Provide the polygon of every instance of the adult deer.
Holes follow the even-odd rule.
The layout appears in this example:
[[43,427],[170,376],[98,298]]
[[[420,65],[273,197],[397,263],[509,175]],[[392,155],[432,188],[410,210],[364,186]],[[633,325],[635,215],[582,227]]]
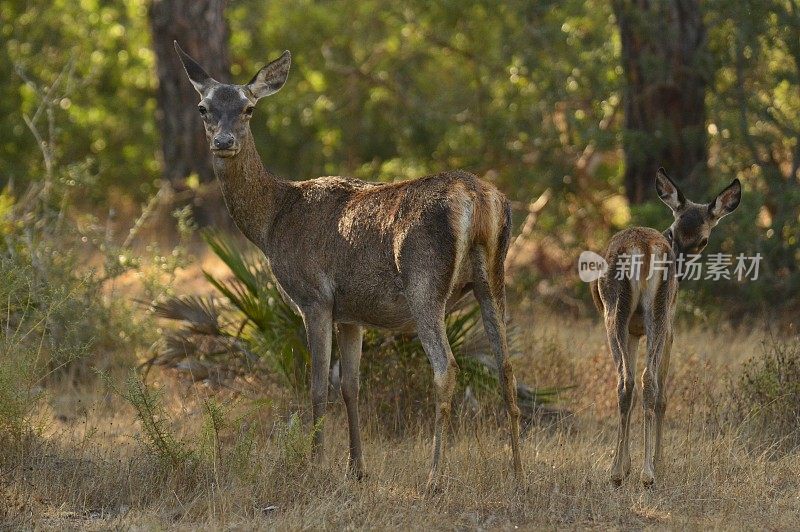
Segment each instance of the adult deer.
[[328,380],[334,324],[340,349],[341,387],[348,418],[350,442],[349,469],[359,479],[364,473],[358,413],[359,365],[364,325],[397,330],[414,324],[432,368],[436,392],[436,418],[429,486],[436,487],[441,475],[442,443],[458,369],[444,330],[446,310],[471,289],[480,305],[484,326],[495,356],[510,424],[514,471],[520,474],[519,423],[515,381],[508,357],[505,321],[505,293],[503,269],[511,228],[509,202],[499,190],[468,172],[454,171],[391,184],[376,184],[340,177],[325,177],[299,182],[284,181],[265,169],[255,147],[249,124],[257,100],[277,92],[287,80],[291,59],[288,51],[262,69],[245,85],[222,84],[213,79],[174,43],[189,79],[201,97],[198,109],[203,118],[217,176],[230,214],[241,232],[264,253],[283,294],[303,317],[312,360],[311,392],[314,427],[314,456],[319,458],[323,451],[323,429],[318,424],[325,414],[328,398]]
[[663,421],[666,408],[666,383],[673,337],[673,319],[680,273],[676,266],[676,259],[700,253],[706,246],[711,231],[722,218],[737,208],[741,197],[741,185],[737,178],[709,204],[699,204],[688,200],[661,167],[656,174],[656,187],[659,197],[673,212],[674,222],[663,234],[652,228],[634,227],[621,231],[612,238],[605,255],[609,273],[592,283],[591,290],[595,305],[604,316],[608,342],[618,373],[618,396],[620,417],[616,450],[611,469],[611,481],[619,486],[632,467],[628,443],[630,414],[635,400],[636,353],[641,335],[647,338],[646,364],[641,381],[644,413],[644,463],[641,475],[641,482],[647,487],[655,482],[655,464],[660,461]]

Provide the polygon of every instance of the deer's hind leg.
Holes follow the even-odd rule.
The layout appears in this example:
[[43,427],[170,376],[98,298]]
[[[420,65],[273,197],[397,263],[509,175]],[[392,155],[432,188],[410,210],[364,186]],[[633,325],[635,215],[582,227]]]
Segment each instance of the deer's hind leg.
[[499,381],[505,404],[510,426],[513,467],[515,475],[521,475],[522,469],[519,442],[519,428],[520,412],[516,399],[517,394],[516,381],[510,361],[505,320],[505,287],[502,275],[502,262],[494,271],[487,269],[486,253],[482,247],[471,250],[474,284],[473,291],[479,303],[485,330],[495,356],[499,377]]
[[644,462],[640,480],[647,488],[655,482],[655,460],[660,439],[660,428],[664,410],[660,405],[665,406],[665,384],[668,362],[665,356],[667,340],[672,336],[672,319],[669,304],[673,291],[669,283],[661,283],[656,289],[652,300],[644,304],[644,317],[647,340],[646,366],[642,375],[642,387],[644,418]]
[[437,297],[436,293],[444,293],[444,290],[436,290],[439,283],[434,275],[421,273],[409,280],[406,296],[415,318],[418,336],[431,365],[435,390],[436,411],[433,444],[432,462],[427,485],[428,491],[440,489],[444,458],[444,437],[450,417],[452,398],[457,382],[458,367],[447,338],[445,322],[446,296]]
[[630,417],[635,398],[635,382],[636,350],[640,337],[629,335],[629,325],[632,313],[632,297],[630,285],[626,283],[620,283],[619,287],[623,292],[612,298],[605,297],[605,324],[609,347],[616,367],[618,379],[617,388],[619,412],[619,423],[616,448],[611,468],[611,482],[619,486],[630,472],[631,462],[629,447]]
[[443,442],[447,425],[450,419],[452,398],[457,382],[458,367],[452,352],[446,335],[444,305],[435,311],[422,313],[417,321],[418,335],[433,370],[436,398],[436,413],[433,446],[432,463],[428,479],[428,490],[437,490],[440,486],[444,457],[444,446]]
[[416,325],[418,336],[432,368],[435,388],[436,412],[432,461],[428,482],[428,490],[438,490],[441,486],[441,480],[444,458],[444,437],[450,417],[452,397],[456,387],[458,367],[447,338],[445,323],[446,306],[452,290],[452,282],[458,275],[458,233],[448,225],[443,226],[441,221],[447,219],[447,210],[433,211],[427,223],[407,235],[399,255],[399,269],[403,277],[404,295]]
[[672,332],[670,331],[666,340],[658,373],[658,395],[655,407],[656,419],[655,450],[655,455],[654,462],[655,466],[660,466],[662,455],[662,436],[663,424],[667,403],[666,391],[667,393],[666,381],[669,369],[672,343],[673,339]]

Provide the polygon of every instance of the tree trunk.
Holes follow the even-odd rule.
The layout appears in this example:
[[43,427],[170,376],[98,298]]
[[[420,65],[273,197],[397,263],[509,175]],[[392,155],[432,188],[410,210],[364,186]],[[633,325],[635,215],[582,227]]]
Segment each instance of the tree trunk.
[[[157,93],[158,103],[157,121],[161,135],[164,177],[178,191],[187,190],[186,177],[196,173],[201,184],[213,181],[214,175],[210,154],[201,119],[196,107],[199,97],[186,76],[175,51],[172,41],[177,40],[184,50],[197,60],[210,75],[219,81],[229,82],[230,60],[228,50],[228,30],[224,15],[225,0],[153,0],[148,11],[152,34],[152,45],[155,52],[159,84]],[[217,194],[202,194],[194,198],[196,219],[202,226],[216,218],[210,211],[217,211],[221,204]]]
[[706,166],[707,162],[705,92],[710,76],[706,37],[699,0],[614,0],[614,9],[620,33],[622,66],[624,71],[623,104],[625,114],[623,143],[625,154],[625,181],[626,193],[631,203],[642,203],[651,193],[652,185],[657,168],[662,166],[683,185],[687,195],[702,195],[706,190]]

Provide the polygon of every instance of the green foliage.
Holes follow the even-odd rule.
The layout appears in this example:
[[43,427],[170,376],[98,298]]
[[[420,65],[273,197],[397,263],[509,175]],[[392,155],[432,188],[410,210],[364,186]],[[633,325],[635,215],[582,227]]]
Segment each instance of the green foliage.
[[714,90],[709,92],[709,129],[712,145],[712,166],[717,177],[716,190],[722,189],[733,177],[741,177],[745,188],[742,204],[738,211],[721,223],[731,228],[725,231],[727,237],[720,247],[722,251],[761,253],[764,260],[757,283],[730,283],[717,292],[731,294],[728,300],[747,303],[739,306],[747,308],[765,301],[790,303],[800,289],[800,221],[797,207],[800,203],[800,80],[800,13],[796,2],[789,0],[715,0],[706,5],[709,28],[709,45],[716,61]]
[[[620,201],[622,124],[620,46],[610,3],[594,0],[486,2],[391,2],[387,0],[271,1],[244,0],[227,6],[233,78],[244,82],[262,65],[288,47],[293,53],[293,69],[285,89],[261,102],[251,122],[259,150],[270,169],[296,179],[337,173],[386,182],[462,166],[498,183],[511,198],[525,202],[549,187],[555,195],[537,221],[536,230],[549,235],[550,244],[569,255],[588,247],[600,248],[611,232],[627,222],[626,204]],[[136,0],[31,2],[0,0],[1,32],[6,51],[0,59],[0,161],[0,183],[14,181],[18,189],[48,173],[27,117],[62,168],[72,167],[91,185],[69,201],[105,210],[104,198],[131,195],[140,200],[154,191],[153,179],[158,175],[154,57],[149,45],[146,3]],[[711,63],[699,65],[710,78],[707,101],[710,189],[720,189],[734,177],[742,178],[745,190],[742,206],[715,234],[709,251],[762,252],[765,267],[762,282],[697,288],[708,302],[739,301],[741,306],[800,292],[800,221],[797,217],[800,132],[799,17],[794,1],[714,0],[703,3]],[[670,214],[655,200],[633,212],[634,222],[664,226]],[[575,288],[574,278],[558,271],[538,273]]]
[[118,0],[104,3],[94,0],[42,2],[3,0],[0,4],[0,30],[5,51],[0,56],[0,67],[4,80],[0,85],[0,160],[4,161],[0,182],[13,179],[17,184],[27,184],[45,171],[36,141],[22,119],[26,115],[33,119],[40,100],[47,99],[51,105],[47,113],[39,113],[36,125],[43,131],[50,130],[58,159],[71,162],[90,161],[90,169],[100,186],[89,190],[89,198],[104,199],[111,188],[121,188],[141,197],[153,192],[158,169],[156,151],[154,55],[150,48],[146,16],[147,4],[136,0]]
[[590,142],[611,146],[615,135],[596,126],[616,107],[616,47],[610,9],[606,2],[507,2],[500,5],[483,1],[455,3],[406,2],[401,6],[386,0],[340,1],[329,2],[244,2],[229,8],[235,76],[244,78],[284,47],[293,50],[293,74],[280,96],[262,101],[252,123],[264,159],[287,175],[306,176],[342,173],[370,179],[393,180],[459,166],[494,175],[514,193],[524,197],[549,185],[565,189],[564,175],[569,173],[574,160],[563,155],[567,144],[580,150]]

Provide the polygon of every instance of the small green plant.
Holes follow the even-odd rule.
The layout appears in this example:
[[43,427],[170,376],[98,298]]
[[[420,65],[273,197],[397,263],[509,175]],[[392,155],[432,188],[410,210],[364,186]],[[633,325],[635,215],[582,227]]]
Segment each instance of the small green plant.
[[232,405],[223,403],[218,401],[213,398],[203,398],[202,405],[204,420],[201,431],[201,443],[200,448],[203,456],[216,467],[222,461],[223,453],[223,443],[221,437],[224,431],[228,428]]
[[163,390],[155,389],[146,384],[136,371],[132,370],[124,383],[123,388],[118,388],[107,379],[106,381],[114,391],[128,402],[135,410],[141,425],[140,441],[165,465],[178,468],[196,455],[194,449],[188,444],[175,435],[170,425],[171,421],[163,405]]
[[63,284],[46,282],[30,262],[0,253],[0,441],[19,442],[27,433],[38,430],[35,413],[40,400],[45,396],[44,387],[49,380],[62,376],[71,368],[75,368],[90,355],[96,337],[84,329],[86,320],[76,319],[75,310],[81,303],[87,303],[86,282],[81,278],[68,277]]
[[[133,407],[141,427],[138,440],[151,456],[155,457],[161,466],[171,471],[179,470],[191,473],[192,478],[213,478],[225,471],[231,472],[242,478],[250,478],[257,474],[252,462],[258,430],[258,418],[253,415],[270,402],[265,400],[250,401],[249,406],[239,397],[228,399],[212,396],[197,397],[202,416],[202,422],[197,430],[192,430],[180,436],[175,428],[177,420],[171,417],[165,407],[165,390],[146,383],[137,371],[133,370],[121,384],[116,383],[105,373],[101,373],[101,378],[109,389]],[[307,449],[305,445],[290,443],[296,439],[285,431],[280,431],[279,449],[287,450],[280,455],[296,462]]]
[[276,465],[283,471],[293,471],[306,464],[312,449],[314,434],[321,426],[316,427],[311,432],[305,429],[299,414],[294,412],[287,421],[275,423],[274,440],[277,447]]

